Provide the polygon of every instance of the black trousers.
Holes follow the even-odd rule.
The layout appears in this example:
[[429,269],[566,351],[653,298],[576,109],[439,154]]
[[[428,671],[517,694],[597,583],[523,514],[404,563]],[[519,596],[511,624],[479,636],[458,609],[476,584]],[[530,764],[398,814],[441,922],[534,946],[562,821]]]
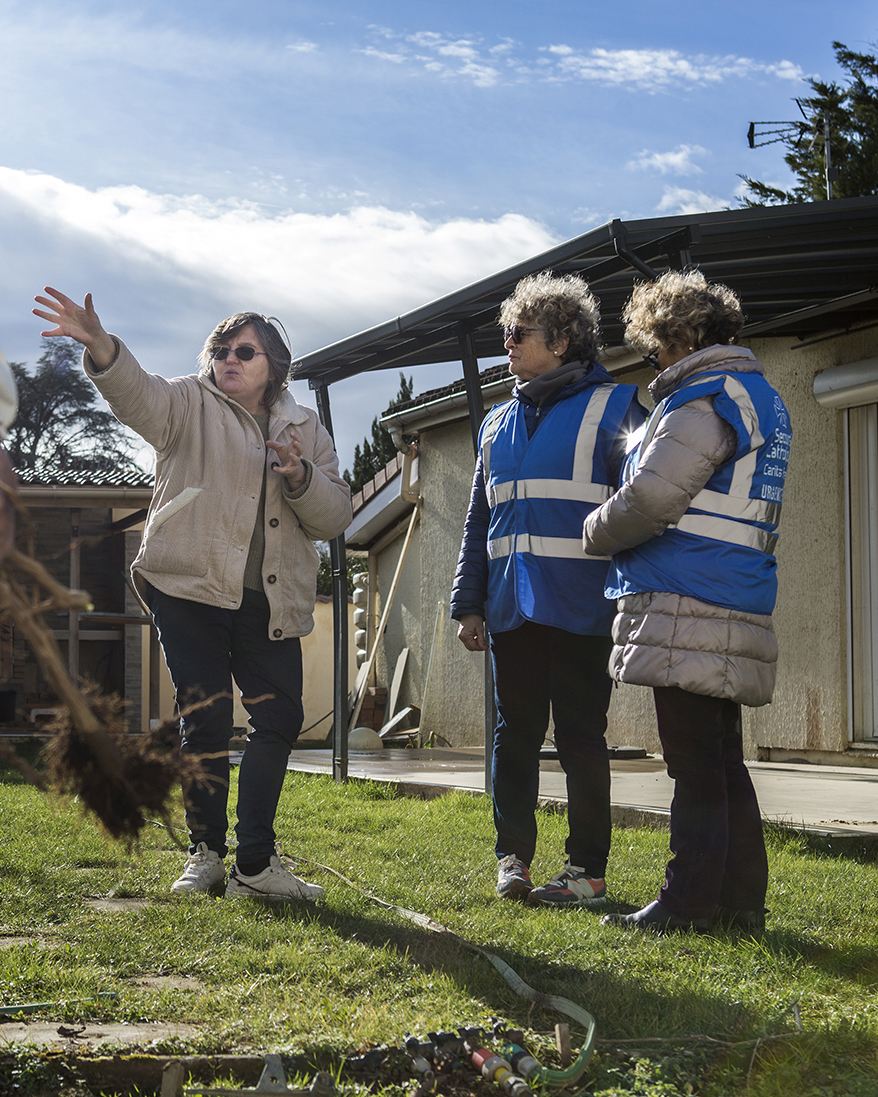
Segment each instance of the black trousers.
[[567,778],[569,836],[565,848],[571,863],[582,868],[592,879],[604,877],[611,839],[609,762],[605,736],[612,685],[607,668],[611,644],[609,637],[576,635],[554,627],[526,622],[514,630],[490,635],[498,721],[493,737],[492,784],[497,857],[514,854],[528,865],[534,856],[537,832],[535,813],[539,784],[539,754],[547,729],[551,704],[558,756]]
[[763,910],[767,888],[768,870],[759,805],[753,784],[744,761],[739,707],[735,702],[696,694],[674,687],[654,688],[658,728],[669,776],[676,782],[671,809],[671,859],[659,897],[665,907],[684,918],[711,918],[719,905],[736,909]]
[[[298,638],[271,640],[268,635],[269,609],[264,593],[245,589],[240,609],[226,610],[166,595],[149,585],[147,597],[176,692],[178,707],[222,693],[230,694],[182,718],[182,751],[200,756],[209,782],[192,786],[187,792],[186,819],[190,834],[190,854],[201,841],[224,858],[227,853],[229,768],[228,748],[233,724],[232,675],[240,688],[252,727],[240,767],[237,809],[237,860],[240,865],[266,867],[275,850],[274,821],[290,751],[303,723],[301,646]],[[267,694],[266,700],[253,700]]]

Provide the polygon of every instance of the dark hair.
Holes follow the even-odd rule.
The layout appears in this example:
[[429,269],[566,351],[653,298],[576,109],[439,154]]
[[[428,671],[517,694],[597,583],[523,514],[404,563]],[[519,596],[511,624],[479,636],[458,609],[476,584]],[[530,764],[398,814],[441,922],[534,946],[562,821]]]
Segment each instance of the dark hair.
[[283,390],[288,385],[291,366],[291,352],[271,318],[254,312],[242,312],[233,315],[219,323],[207,338],[198,357],[199,373],[215,380],[213,373],[212,353],[230,340],[235,334],[248,325],[252,326],[267,356],[269,365],[269,378],[262,400],[265,407],[269,408],[275,404]]
[[558,275],[548,270],[526,277],[518,282],[512,295],[503,301],[498,319],[501,326],[517,323],[541,329],[547,346],[551,348],[559,339],[568,338],[568,345],[560,362],[581,361],[588,363],[597,357],[600,342],[598,302],[583,278],[576,274]]

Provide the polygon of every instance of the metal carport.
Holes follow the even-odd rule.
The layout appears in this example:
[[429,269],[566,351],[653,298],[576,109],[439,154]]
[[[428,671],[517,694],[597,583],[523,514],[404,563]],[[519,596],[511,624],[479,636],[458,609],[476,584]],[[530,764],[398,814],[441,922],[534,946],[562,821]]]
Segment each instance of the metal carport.
[[[329,393],[330,385],[365,372],[460,360],[475,447],[482,413],[477,360],[499,354],[496,321],[499,305],[522,276],[544,269],[582,274],[600,298],[604,342],[609,348],[622,345],[621,310],[637,277],[652,277],[656,271],[695,265],[710,279],[725,282],[742,297],[748,320],[742,336],[793,336],[804,343],[838,331],[849,331],[878,324],[878,198],[868,197],[790,206],[760,207],[663,218],[611,222],[429,304],[305,356],[293,368],[293,380],[306,380],[315,392],[321,421],[332,432]],[[333,774],[338,781],[347,778],[346,576],[343,537],[330,545],[333,576],[335,676],[333,738]]]

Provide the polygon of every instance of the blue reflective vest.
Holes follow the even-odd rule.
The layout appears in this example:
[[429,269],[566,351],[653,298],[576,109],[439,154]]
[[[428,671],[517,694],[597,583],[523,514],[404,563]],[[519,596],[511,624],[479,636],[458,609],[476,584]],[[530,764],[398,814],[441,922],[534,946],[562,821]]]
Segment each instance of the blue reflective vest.
[[615,556],[608,576],[607,597],[617,598],[634,593],[668,591],[697,598],[707,603],[754,614],[772,614],[777,592],[775,546],[792,433],[789,414],[778,394],[759,373],[704,372],[685,382],[660,402],[646,424],[644,436],[627,457],[622,479],[627,483],[635,474],[663,416],[697,398],[713,396],[714,410],[734,428],[738,443],[734,456],[714,472],[675,527],[669,527],[663,534]]
[[636,386],[599,383],[541,409],[541,418],[532,436],[528,438],[524,409],[517,399],[491,409],[481,428],[480,445],[490,517],[488,532],[488,583],[486,617],[490,632],[510,631],[527,620],[585,635],[609,635],[615,607],[603,596],[609,558],[585,557],[580,536],[585,517],[613,494],[616,487],[610,469],[613,447],[636,394]]

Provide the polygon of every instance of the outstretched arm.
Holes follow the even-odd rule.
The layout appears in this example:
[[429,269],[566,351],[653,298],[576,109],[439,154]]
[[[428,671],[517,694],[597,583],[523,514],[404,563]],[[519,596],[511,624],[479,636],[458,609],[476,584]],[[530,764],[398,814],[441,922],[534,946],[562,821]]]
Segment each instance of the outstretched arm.
[[117,348],[113,339],[103,328],[93,306],[92,295],[87,293],[83,306],[78,305],[64,294],[50,287],[45,287],[45,292],[54,300],[41,296],[35,296],[36,302],[46,308],[32,310],[34,314],[56,325],[53,329],[40,332],[43,337],[65,336],[75,340],[87,349],[94,365],[99,371],[108,368],[116,358]]

